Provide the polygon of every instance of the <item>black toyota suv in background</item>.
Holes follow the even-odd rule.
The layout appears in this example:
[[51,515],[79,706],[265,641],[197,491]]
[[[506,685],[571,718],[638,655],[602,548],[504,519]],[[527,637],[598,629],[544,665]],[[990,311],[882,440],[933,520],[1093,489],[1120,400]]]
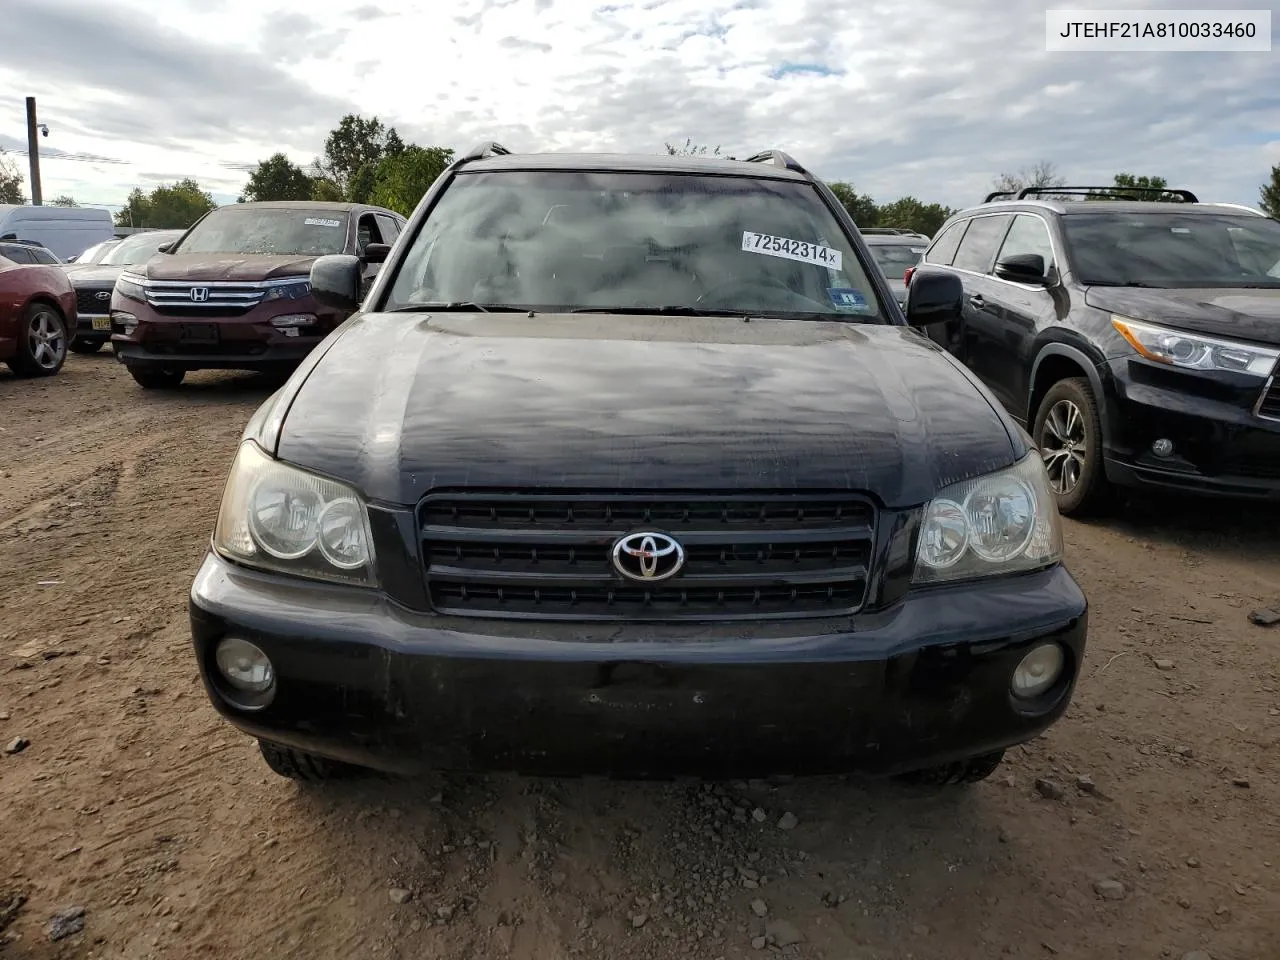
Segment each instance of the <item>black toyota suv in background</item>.
[[[960,311],[961,283],[951,274],[917,276],[904,318],[848,215],[829,189],[780,151],[738,162],[661,156],[513,155],[491,143],[461,156],[427,192],[362,305],[253,416],[233,461],[208,554],[191,587],[190,614],[198,669],[216,709],[259,741],[269,766],[288,777],[321,777],[363,766],[389,770],[502,768],[545,773],[732,776],[839,771],[917,772],[936,783],[980,779],[994,771],[1006,747],[1034,738],[1065,711],[1085,652],[1087,601],[1063,565],[1060,524],[1043,461],[1025,433],[963,366],[909,325],[943,322]],[[356,311],[364,264],[357,255],[320,257],[310,269],[312,295],[335,312]]]
[[1029,430],[1041,449],[1063,514],[1081,514],[1103,507],[1117,486],[1173,489],[1243,497],[1280,498],[1280,223],[1246,207],[1201,203],[1188,191],[1159,191],[1159,200],[1140,199],[1146,191],[1126,189],[1130,199],[1093,199],[1110,188],[1068,187],[990,195],[982,205],[959,213],[945,224],[924,256],[924,267],[959,277],[966,291],[961,317],[930,332],[971,369]]

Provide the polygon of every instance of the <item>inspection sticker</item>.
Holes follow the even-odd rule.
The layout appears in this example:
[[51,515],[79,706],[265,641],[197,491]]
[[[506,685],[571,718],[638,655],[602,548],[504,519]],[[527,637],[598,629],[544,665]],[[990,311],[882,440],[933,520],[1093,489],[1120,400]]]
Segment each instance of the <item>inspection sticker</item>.
[[833,306],[840,312],[859,313],[870,313],[874,311],[861,291],[854,288],[829,288],[828,293]]
[[341,220],[336,219],[316,218],[305,218],[305,225],[313,225],[329,227],[341,227]]
[[748,231],[744,231],[741,249],[745,252],[750,252],[802,262],[810,263],[839,270],[842,262],[841,251],[813,243]]

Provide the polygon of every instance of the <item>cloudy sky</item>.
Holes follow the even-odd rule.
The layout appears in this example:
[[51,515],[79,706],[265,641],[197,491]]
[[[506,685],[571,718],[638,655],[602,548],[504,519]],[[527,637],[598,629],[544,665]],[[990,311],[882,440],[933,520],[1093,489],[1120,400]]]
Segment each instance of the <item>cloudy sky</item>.
[[[1280,158],[1280,45],[1271,53],[1045,53],[1045,1],[988,0],[558,0],[0,0],[0,149],[25,150],[24,96],[34,95],[51,134],[41,142],[45,198],[68,192],[85,204],[118,204],[130,190],[193,175],[222,202],[233,201],[253,163],[280,149],[304,164],[320,151],[326,132],[347,112],[376,115],[416,143],[463,148],[480,139],[497,139],[516,152],[565,149],[662,152],[664,142],[717,144],[732,154],[782,146],[824,178],[848,180],[883,202],[907,194],[956,206],[977,202],[998,173],[1050,159],[1074,183],[1108,182],[1116,171],[1162,176],[1207,198],[1257,205],[1260,185]],[[1214,3],[1128,2],[1126,7],[1212,7]]]

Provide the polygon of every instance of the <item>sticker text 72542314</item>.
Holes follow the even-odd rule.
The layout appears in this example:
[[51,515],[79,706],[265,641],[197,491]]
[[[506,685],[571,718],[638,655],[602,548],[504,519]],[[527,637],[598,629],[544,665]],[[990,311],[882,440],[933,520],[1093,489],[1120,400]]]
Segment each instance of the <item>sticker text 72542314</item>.
[[819,265],[837,270],[841,269],[842,261],[842,252],[819,244],[748,231],[743,232],[742,251],[749,252]]

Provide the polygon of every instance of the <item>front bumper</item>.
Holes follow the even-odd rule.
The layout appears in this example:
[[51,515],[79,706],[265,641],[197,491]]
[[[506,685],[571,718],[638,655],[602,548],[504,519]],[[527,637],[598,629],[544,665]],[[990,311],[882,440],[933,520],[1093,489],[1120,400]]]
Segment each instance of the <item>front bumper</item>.
[[[1264,385],[1252,377],[1242,382],[1155,369],[1154,365],[1124,357],[1105,364],[1101,371],[1112,389],[1107,404],[1111,435],[1105,451],[1106,474],[1112,482],[1127,486],[1163,488],[1214,495],[1280,500],[1280,421],[1264,419],[1253,413]],[[1175,449],[1170,457],[1158,457],[1150,449],[1157,439],[1170,439]]]
[[[1062,566],[1031,574],[914,593],[885,612],[857,615],[841,631],[807,635],[760,623],[709,626],[690,630],[600,628],[472,620],[409,611],[376,591],[304,583],[237,567],[210,553],[193,583],[189,607],[196,657],[208,693],[218,712],[246,733],[329,757],[392,772],[413,773],[426,769],[503,770],[564,775],[741,777],[862,771],[888,774],[976,756],[1032,739],[1060,717],[1069,701],[1085,648],[1088,604],[1076,583]],[[228,634],[249,639],[270,656],[278,678],[273,700],[259,709],[242,709],[214,666],[214,647]],[[1059,684],[1033,706],[1017,703],[1008,690],[1012,672],[1026,651],[1043,640],[1061,643],[1068,666]]]

